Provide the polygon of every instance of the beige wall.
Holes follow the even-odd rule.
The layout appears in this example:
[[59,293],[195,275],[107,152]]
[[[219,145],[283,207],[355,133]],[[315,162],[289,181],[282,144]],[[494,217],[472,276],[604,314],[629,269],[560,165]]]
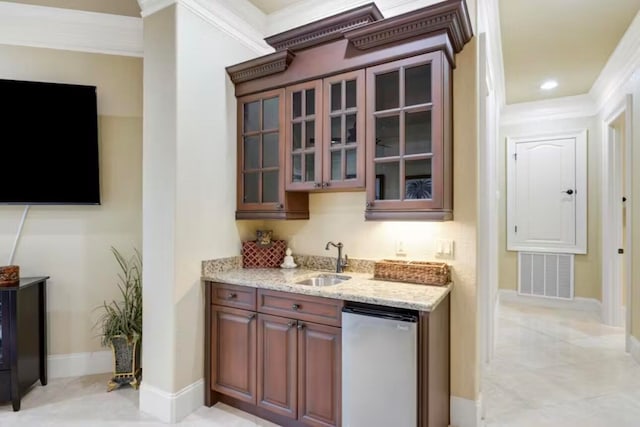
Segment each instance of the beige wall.
[[532,135],[543,132],[547,132],[580,129],[587,129],[587,160],[588,164],[587,171],[588,198],[587,215],[587,255],[575,255],[575,297],[602,299],[601,237],[601,183],[600,179],[601,161],[601,135],[596,116],[590,117],[568,119],[540,121],[525,124],[502,126],[500,130],[499,146],[502,156],[499,166],[500,211],[499,218],[499,288],[504,289],[517,290],[517,252],[506,250],[506,138],[510,137]]
[[[133,58],[35,48],[0,46],[0,78],[97,85],[99,120],[100,167],[102,206],[31,206],[16,253],[14,262],[21,267],[21,276],[50,275],[48,288],[49,354],[66,354],[101,350],[99,339],[92,327],[97,315],[95,308],[118,295],[116,286],[118,267],[110,251],[112,245],[129,254],[135,246],[141,250],[141,180],[142,106],[142,60]],[[22,206],[0,206],[0,259],[7,260],[23,210]],[[33,170],[30,179],[46,179],[46,175],[37,176]]]
[[330,240],[343,242],[345,246],[344,252],[354,258],[372,259],[395,258],[395,242],[400,239],[404,241],[407,256],[403,259],[424,260],[435,260],[435,240],[441,238],[455,240],[455,259],[446,261],[452,265],[454,288],[452,294],[451,333],[451,379],[452,395],[475,401],[477,395],[476,304],[476,255],[477,141],[476,72],[477,40],[473,39],[456,58],[458,67],[454,72],[454,220],[446,222],[381,222],[364,220],[365,192],[345,193],[315,194],[310,195],[310,219],[306,221],[266,221],[263,225],[273,230],[276,238],[287,239],[294,253],[327,256],[336,256],[335,251],[325,252],[325,243]]

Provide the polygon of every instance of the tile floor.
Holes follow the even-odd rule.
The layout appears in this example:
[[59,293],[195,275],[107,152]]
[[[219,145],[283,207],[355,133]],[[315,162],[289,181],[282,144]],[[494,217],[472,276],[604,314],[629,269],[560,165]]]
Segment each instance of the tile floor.
[[[624,350],[624,334],[622,329],[603,326],[592,313],[576,311],[547,309],[509,303],[501,306],[497,334],[495,358],[483,379],[483,396],[486,407],[486,427],[640,427],[640,367]],[[162,427],[166,425],[138,411],[138,393],[129,387],[106,393],[107,374],[83,377],[51,380],[47,387],[36,386],[22,399],[22,410],[13,413],[10,404],[0,404],[0,427]],[[202,407],[177,425],[191,427],[277,427],[271,423],[222,404],[210,408]]]
[[512,303],[503,303],[500,308],[496,342],[495,358],[486,371],[482,383],[486,427],[640,427],[640,366],[624,350],[624,329],[604,326],[595,314],[581,311],[550,309]]
[[[0,427],[166,427],[167,425],[138,411],[138,392],[127,386],[111,392],[106,393],[106,384],[110,375],[94,375],[85,377],[58,379],[51,380],[44,388],[37,383],[23,399],[20,412],[13,412],[11,404],[0,404]],[[210,408],[202,407],[176,425],[187,427],[277,427],[276,425],[223,404],[218,404]]]

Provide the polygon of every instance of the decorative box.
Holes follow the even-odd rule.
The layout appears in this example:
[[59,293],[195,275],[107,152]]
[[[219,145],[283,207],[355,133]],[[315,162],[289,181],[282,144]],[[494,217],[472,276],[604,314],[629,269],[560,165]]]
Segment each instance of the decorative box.
[[448,264],[440,262],[406,261],[398,260],[381,260],[374,263],[374,278],[383,280],[440,286],[448,284],[451,280],[450,269]]
[[20,278],[19,266],[15,265],[9,265],[7,266],[0,266],[0,287],[10,287],[15,286],[19,284]]
[[242,254],[243,268],[279,268],[283,262],[287,245],[285,240],[273,240],[271,246],[267,247],[261,247],[254,241],[246,241],[242,243]]

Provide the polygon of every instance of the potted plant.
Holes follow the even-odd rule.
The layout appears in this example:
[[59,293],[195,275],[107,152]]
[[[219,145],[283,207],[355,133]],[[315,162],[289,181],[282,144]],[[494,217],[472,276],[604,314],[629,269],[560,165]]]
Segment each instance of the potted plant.
[[135,249],[133,255],[126,257],[115,248],[110,248],[120,268],[117,285],[120,292],[120,300],[105,301],[99,308],[102,312],[97,321],[96,325],[100,330],[101,344],[105,347],[111,347],[113,351],[113,376],[108,384],[108,391],[112,391],[124,384],[129,384],[137,389],[140,383],[141,376],[140,359],[140,343],[142,331],[142,285],[141,281],[142,261],[139,251]]

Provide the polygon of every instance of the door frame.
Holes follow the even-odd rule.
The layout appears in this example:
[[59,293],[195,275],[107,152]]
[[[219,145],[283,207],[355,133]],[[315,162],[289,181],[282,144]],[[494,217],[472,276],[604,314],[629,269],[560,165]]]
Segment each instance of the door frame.
[[486,366],[491,362],[494,353],[495,341],[496,320],[498,305],[498,241],[499,231],[498,218],[499,214],[498,179],[497,171],[499,158],[498,147],[499,118],[497,105],[498,101],[487,53],[487,44],[486,33],[480,33],[478,42],[479,64],[479,122],[478,137],[479,141],[478,152],[478,234],[477,275],[480,305],[479,310],[479,346],[480,364]]
[[[603,141],[602,170],[602,290],[602,322],[608,325],[625,326],[626,344],[626,350],[629,352],[631,320],[631,266],[632,254],[631,235],[632,202],[631,198],[627,197],[626,208],[626,236],[627,246],[622,257],[618,256],[617,249],[621,246],[622,214],[621,196],[623,196],[622,183],[624,182],[628,194],[631,187],[632,165],[632,95],[626,95],[623,99],[602,122]],[[618,146],[617,130],[614,123],[623,116],[625,120],[623,129],[625,145],[624,154]],[[622,304],[622,277],[626,277],[626,308]],[[618,174],[623,158],[625,163],[625,177]]]

